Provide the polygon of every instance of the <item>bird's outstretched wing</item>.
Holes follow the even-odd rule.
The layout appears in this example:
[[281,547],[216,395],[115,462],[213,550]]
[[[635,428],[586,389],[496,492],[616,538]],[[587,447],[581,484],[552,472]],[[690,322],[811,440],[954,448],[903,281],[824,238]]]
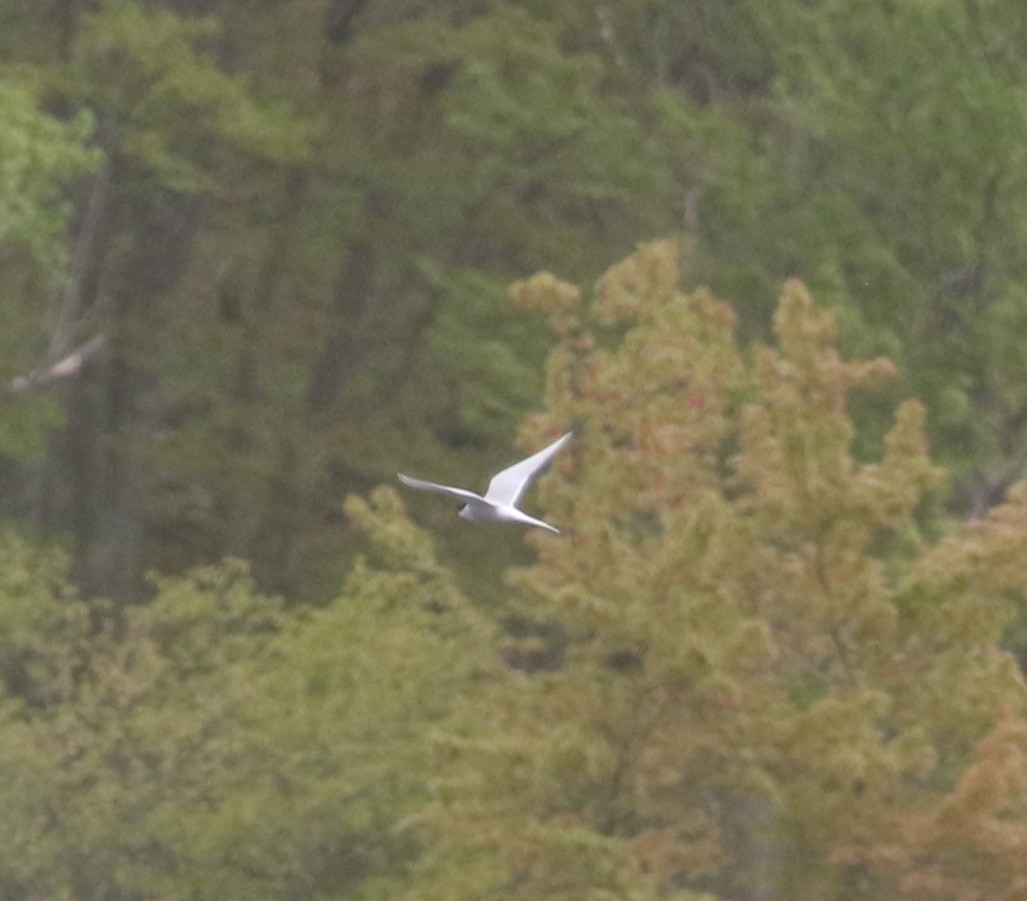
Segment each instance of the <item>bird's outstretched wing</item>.
[[399,479],[406,485],[412,488],[423,490],[432,491],[453,496],[461,499],[465,501],[479,501],[483,499],[477,494],[468,490],[433,483],[412,478],[401,473],[397,473]]
[[544,449],[504,470],[495,475],[490,482],[484,500],[494,504],[516,506],[534,477],[546,467],[560,450],[572,437],[572,433],[567,433]]

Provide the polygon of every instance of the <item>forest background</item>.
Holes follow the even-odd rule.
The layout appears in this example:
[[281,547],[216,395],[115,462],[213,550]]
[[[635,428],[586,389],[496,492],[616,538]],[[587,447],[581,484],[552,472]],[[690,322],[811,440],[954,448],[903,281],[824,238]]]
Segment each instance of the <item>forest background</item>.
[[[0,896],[13,899],[677,899],[691,901],[1027,898],[1027,491],[1027,106],[1027,6],[1015,0],[223,0],[0,0],[0,736]],[[565,537],[468,527],[440,497],[399,495],[395,471],[467,486],[569,428],[576,438],[529,500]]]

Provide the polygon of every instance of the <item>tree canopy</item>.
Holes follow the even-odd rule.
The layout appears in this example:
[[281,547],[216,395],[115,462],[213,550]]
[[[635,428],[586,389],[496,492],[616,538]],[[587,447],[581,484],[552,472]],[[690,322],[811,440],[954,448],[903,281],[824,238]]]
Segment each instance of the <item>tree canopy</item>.
[[421,898],[830,899],[1018,897],[1023,888],[1023,836],[1027,821],[1027,693],[1019,666],[999,641],[1027,595],[1027,492],[1018,490],[983,518],[939,533],[935,510],[943,475],[928,456],[922,403],[899,404],[878,459],[858,460],[851,401],[895,376],[888,360],[852,361],[839,353],[835,322],[798,281],[786,284],[775,315],[773,344],[750,352],[738,341],[735,311],[706,291],[680,288],[691,250],[669,241],[647,245],[606,273],[589,293],[544,273],[515,286],[516,305],[544,317],[557,340],[548,360],[543,407],[523,422],[522,445],[535,448],[570,422],[576,440],[540,480],[534,500],[565,534],[531,533],[536,560],[506,570],[500,607],[468,596],[427,530],[413,524],[393,486],[348,498],[345,513],[367,542],[332,602],[316,607],[288,604],[260,592],[240,560],[154,581],[152,601],[130,606],[78,597],[63,575],[63,556],[8,533],[0,547],[0,655],[4,819],[0,881],[11,898]]
[[[4,0],[3,114],[7,122],[2,278],[11,322],[7,378],[36,368],[103,332],[107,348],[57,406],[42,397],[9,410],[7,514],[73,535],[76,578],[84,591],[131,599],[151,567],[170,574],[229,555],[249,559],[263,589],[324,601],[353,558],[355,535],[341,535],[328,498],[367,488],[412,458],[451,470],[492,465],[537,397],[547,340],[535,321],[507,308],[504,286],[543,268],[586,283],[640,240],[684,233],[694,240],[693,277],[733,301],[745,340],[768,340],[777,285],[800,276],[837,315],[843,349],[858,356],[888,355],[900,369],[890,391],[859,410],[861,455],[874,454],[890,404],[911,395],[925,402],[934,454],[953,473],[951,510],[978,515],[1004,496],[1023,464],[1021,195],[1025,70],[1016,50],[1025,23],[1012,4],[759,0],[714,6],[698,0],[616,4],[271,2],[241,6],[113,0],[91,5]],[[41,278],[68,260],[64,286]]]
[[[786,286],[774,318],[775,344],[747,357],[737,345],[734,312],[704,291],[683,295],[677,285],[678,247],[651,245],[604,275],[590,295],[543,275],[517,288],[518,303],[545,311],[561,338],[549,361],[545,411],[528,421],[532,444],[561,422],[577,422],[580,446],[542,487],[550,517],[568,524],[568,542],[538,538],[539,561],[510,573],[511,603],[560,636],[558,665],[521,672],[467,698],[436,744],[440,783],[422,827],[438,849],[427,854],[428,894],[456,897],[553,898],[773,897],[880,898],[935,879],[930,828],[912,826],[931,803],[960,823],[938,827],[967,835],[978,807],[942,797],[974,791],[983,817],[1023,805],[1003,795],[999,776],[983,787],[970,755],[1009,755],[1022,746],[1023,682],[1016,663],[998,644],[1015,596],[1022,604],[1025,496],[937,544],[918,521],[941,475],[926,454],[923,406],[909,401],[898,407],[879,460],[856,462],[849,397],[893,374],[889,361],[849,362],[838,354],[833,317],[815,307],[799,282]],[[1013,826],[1007,870],[985,868],[1000,897],[1014,897],[1019,886]],[[979,884],[955,863],[950,880]],[[1022,774],[1023,759],[1012,757],[1009,772]],[[892,841],[909,857],[888,854]]]
[[[1024,217],[1027,12],[1014,2],[907,0],[625,0],[621,2],[301,0],[198,4],[184,0],[0,0],[0,664],[4,821],[0,828],[0,893],[9,898],[670,898],[723,901],[1017,898],[1024,894],[1026,574]],[[467,527],[437,498],[399,495],[395,471],[466,485],[570,429],[576,439],[528,498],[565,536]]]

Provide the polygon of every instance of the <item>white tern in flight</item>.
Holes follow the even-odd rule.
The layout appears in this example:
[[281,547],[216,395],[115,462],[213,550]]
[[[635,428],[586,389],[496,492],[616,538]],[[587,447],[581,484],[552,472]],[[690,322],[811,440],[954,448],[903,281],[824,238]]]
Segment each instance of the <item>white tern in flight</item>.
[[415,479],[398,472],[398,477],[406,485],[413,488],[444,493],[461,499],[464,503],[458,511],[459,516],[470,521],[485,522],[512,522],[543,528],[558,534],[559,529],[524,513],[516,506],[534,477],[545,468],[560,450],[572,437],[572,433],[567,433],[544,449],[496,474],[491,480],[483,497],[471,491]]

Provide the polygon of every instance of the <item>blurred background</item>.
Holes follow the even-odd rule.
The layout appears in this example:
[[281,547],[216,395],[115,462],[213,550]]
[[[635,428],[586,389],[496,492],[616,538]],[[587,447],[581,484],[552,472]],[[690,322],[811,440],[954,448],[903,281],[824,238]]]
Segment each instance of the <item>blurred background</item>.
[[[512,864],[504,877],[426,894],[408,874],[431,857],[405,818],[429,797],[415,760],[355,783],[332,750],[421,740],[472,684],[535,670],[568,673],[578,632],[537,605],[557,583],[534,584],[528,611],[511,602],[517,578],[549,546],[509,531],[469,529],[442,497],[404,496],[449,570],[387,499],[343,512],[343,500],[395,481],[395,471],[481,490],[489,475],[541,444],[547,429],[526,417],[548,408],[552,429],[578,428],[584,448],[605,437],[584,406],[560,405],[556,372],[591,340],[610,350],[635,321],[560,322],[550,301],[512,303],[516,284],[544,271],[584,290],[646,240],[676,240],[682,289],[707,288],[732,306],[739,359],[754,359],[789,329],[773,319],[785,279],[799,278],[836,323],[843,358],[891,358],[896,375],[876,390],[847,399],[853,467],[880,459],[900,401],[922,400],[931,457],[942,470],[900,537],[866,539],[891,575],[935,541],[988,520],[1027,467],[1027,5],[1010,0],[295,0],[0,0],[0,500],[9,582],[0,668],[10,697],[10,825],[0,845],[26,863],[0,869],[5,898],[511,898],[1025,898],[1024,866],[1007,860],[996,883],[866,875],[890,852],[848,839],[813,853],[815,821],[767,802],[757,763],[747,775],[760,802],[703,788],[703,818],[676,821],[709,844],[684,855],[641,813],[611,808],[574,853],[616,869],[602,842],[621,831],[646,836],[641,856],[660,888],[587,888],[570,867],[543,889]],[[990,727],[1005,722],[994,752],[1024,779],[1012,717],[1023,704],[1013,658],[1027,643],[1020,570],[989,588],[1009,615],[982,615],[976,647],[1003,675],[999,701],[923,752],[941,769],[860,756],[856,782],[878,766],[930,787],[908,810],[946,796]],[[276,635],[292,637],[270,657],[312,669],[266,710],[236,669]],[[468,647],[443,630],[429,649],[417,642],[435,604],[466,607]],[[209,766],[268,778],[261,803],[201,774]],[[416,618],[394,627],[409,643],[377,647],[395,599],[417,595]],[[603,645],[600,670],[632,672],[646,655],[633,643]],[[820,661],[785,691],[803,711],[822,693]],[[347,671],[329,646],[294,631],[323,627],[364,662]],[[920,728],[909,712],[873,739],[889,752]],[[470,654],[442,689],[425,674],[451,653]],[[272,764],[249,745],[272,720],[281,723]],[[208,728],[237,714],[239,728],[209,757]],[[326,734],[314,738],[282,712],[330,718]],[[818,863],[780,876],[792,840]],[[912,590],[889,607],[897,623],[931,592]],[[291,776],[302,735],[324,755]],[[429,606],[397,573],[438,581]],[[390,678],[424,686],[425,698],[396,700]],[[272,835],[256,824],[278,805],[292,812]],[[342,589],[383,615],[337,610]],[[121,785],[109,807],[88,792],[109,778]],[[723,383],[726,411],[754,388]],[[1014,516],[1002,534],[1014,559],[1021,528]],[[387,738],[368,726],[397,704]],[[60,824],[63,804],[81,804],[82,822]],[[656,723],[673,695],[646,695]],[[381,681],[363,708],[348,691]],[[537,835],[518,838],[524,860],[535,860]],[[384,784],[390,799],[384,810],[365,799]],[[145,742],[181,748],[175,764]],[[945,635],[972,633],[969,611]],[[365,570],[368,552],[382,566],[378,583]],[[584,755],[569,771],[605,766]],[[304,806],[319,791],[337,806]]]
[[979,514],[1021,473],[1027,452],[1027,297],[1024,13],[1016,3],[675,2],[317,2],[0,2],[3,132],[2,368],[6,380],[54,364],[99,334],[106,342],[75,379],[6,403],[0,426],[0,503],[7,519],[60,536],[72,551],[76,583],[86,592],[129,601],[150,569],[169,572],[230,555],[252,561],[260,585],[292,597],[327,597],[350,559],[338,500],[407,469],[442,482],[488,472],[508,458],[519,418],[539,404],[547,332],[506,300],[510,282],[543,269],[585,284],[644,239],[685,234],[695,241],[688,278],[732,301],[745,340],[764,341],[782,278],[800,276],[839,317],[846,353],[890,356],[902,368],[893,396],[916,394],[928,404],[934,455],[953,471],[950,506],[957,515]]

